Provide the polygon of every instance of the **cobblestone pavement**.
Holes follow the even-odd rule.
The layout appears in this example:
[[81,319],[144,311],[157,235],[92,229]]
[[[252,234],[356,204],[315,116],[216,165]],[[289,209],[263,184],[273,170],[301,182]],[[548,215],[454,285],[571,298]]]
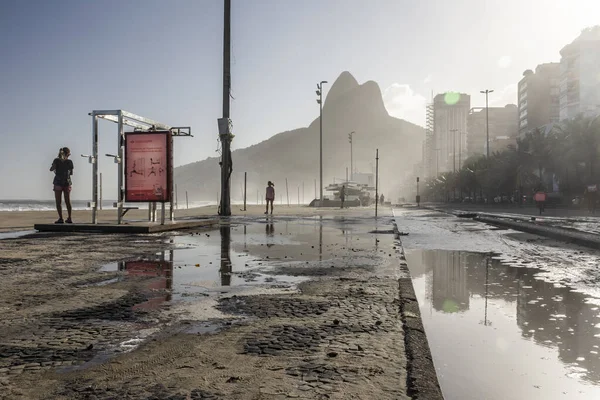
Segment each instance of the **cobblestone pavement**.
[[[0,318],[0,398],[13,399],[57,398],[62,399],[272,399],[302,398],[311,399],[408,399],[403,327],[400,315],[398,276],[399,252],[391,231],[391,219],[380,220],[378,234],[371,218],[359,217],[323,218],[318,247],[309,243],[317,235],[295,234],[294,227],[307,221],[286,221],[293,244],[254,247],[252,251],[261,262],[260,273],[272,275],[274,279],[290,276],[308,278],[292,293],[263,291],[259,294],[219,294],[184,304],[186,312],[174,314],[175,304],[153,310],[137,307],[156,294],[148,290],[149,278],[120,280],[104,273],[100,279],[96,271],[105,262],[146,256],[171,247],[168,235],[137,236],[45,235],[0,241]],[[262,231],[263,220],[236,220],[233,225],[259,226]],[[285,246],[295,246],[293,259],[285,261]],[[203,316],[200,311],[203,300],[214,311]],[[298,248],[304,249],[305,259],[298,259]],[[210,330],[197,329],[201,323],[215,328]]]

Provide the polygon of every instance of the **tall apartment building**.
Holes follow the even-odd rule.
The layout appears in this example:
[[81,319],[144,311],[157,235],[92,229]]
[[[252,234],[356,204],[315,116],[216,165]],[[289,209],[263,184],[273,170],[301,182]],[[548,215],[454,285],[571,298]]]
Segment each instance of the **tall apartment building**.
[[[518,107],[513,104],[509,104],[503,107],[489,107],[488,111],[490,150],[490,154],[496,151],[500,151],[504,150],[510,145],[516,145],[516,141],[518,136]],[[485,155],[487,152],[486,141],[487,137],[486,118],[486,107],[471,108],[467,121],[467,142],[466,155],[461,157],[463,161],[468,157],[476,155]]]
[[518,106],[519,114],[518,118],[519,124],[518,131],[521,138],[527,133],[542,126],[558,122],[560,117],[559,90],[559,82],[561,67],[559,63],[545,63],[537,66],[535,72],[531,70],[527,70],[523,73],[523,77],[518,84]]
[[435,148],[434,125],[434,112],[433,103],[428,103],[426,106],[426,116],[425,139],[423,143],[423,156],[422,160],[423,164],[423,172],[425,178],[431,178],[436,176],[435,161],[436,153]]
[[438,173],[453,171],[455,166],[459,170],[459,163],[458,156],[460,148],[464,149],[466,145],[465,134],[467,131],[467,119],[470,108],[470,96],[464,93],[448,92],[434,96],[433,104],[433,134],[431,142],[432,162],[431,168]]
[[584,30],[574,41],[563,48],[560,52],[561,56],[560,67],[560,120],[569,119],[581,114],[588,116],[595,116],[600,114],[600,25]]

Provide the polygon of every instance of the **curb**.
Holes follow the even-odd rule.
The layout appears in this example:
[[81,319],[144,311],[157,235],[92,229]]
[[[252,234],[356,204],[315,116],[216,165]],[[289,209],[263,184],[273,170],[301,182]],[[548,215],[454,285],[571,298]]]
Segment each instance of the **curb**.
[[405,350],[407,358],[407,394],[414,400],[444,400],[442,394],[422,320],[410,273],[408,267],[398,227],[394,218],[393,223],[395,239],[400,249],[400,265],[401,275],[398,280],[399,288],[399,304],[404,333]]
[[474,220],[496,226],[518,230],[524,232],[547,237],[595,249],[600,249],[600,236],[594,234],[574,231],[563,228],[544,226],[529,222],[522,222],[485,216],[479,216],[474,218]]

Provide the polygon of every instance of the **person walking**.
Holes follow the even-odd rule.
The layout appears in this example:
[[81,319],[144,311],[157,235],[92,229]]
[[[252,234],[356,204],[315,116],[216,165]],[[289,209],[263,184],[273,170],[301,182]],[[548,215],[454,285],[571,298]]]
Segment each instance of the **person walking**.
[[[59,150],[58,157],[54,159],[50,171],[54,172],[55,176],[53,182],[56,206],[59,218],[55,223],[60,224],[65,222],[68,223],[72,223],[72,208],[70,198],[70,194],[72,186],[71,177],[73,173],[74,166],[72,160],[69,159],[70,154],[70,150],[68,147],[64,147]],[[62,204],[62,198],[63,193],[68,215],[67,221],[63,221]]]
[[266,202],[266,210],[264,214],[268,214],[269,208],[269,202],[271,206],[271,215],[273,212],[273,203],[275,198],[275,194],[274,183],[270,181],[268,181],[268,185],[266,189],[266,198],[265,196]]
[[341,206],[340,208],[342,209],[344,208],[345,196],[345,185],[342,185],[340,192],[340,196]]
[[384,201],[385,197],[384,198],[383,192],[380,197],[380,204],[383,205],[384,205]]

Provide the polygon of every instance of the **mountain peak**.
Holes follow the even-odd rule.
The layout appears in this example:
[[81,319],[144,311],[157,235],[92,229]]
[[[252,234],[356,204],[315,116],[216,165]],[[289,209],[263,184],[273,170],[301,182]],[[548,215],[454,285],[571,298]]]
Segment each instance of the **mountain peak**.
[[350,72],[344,70],[335,81],[331,87],[327,94],[326,99],[328,101],[337,97],[348,91],[353,89],[359,86],[357,81]]

